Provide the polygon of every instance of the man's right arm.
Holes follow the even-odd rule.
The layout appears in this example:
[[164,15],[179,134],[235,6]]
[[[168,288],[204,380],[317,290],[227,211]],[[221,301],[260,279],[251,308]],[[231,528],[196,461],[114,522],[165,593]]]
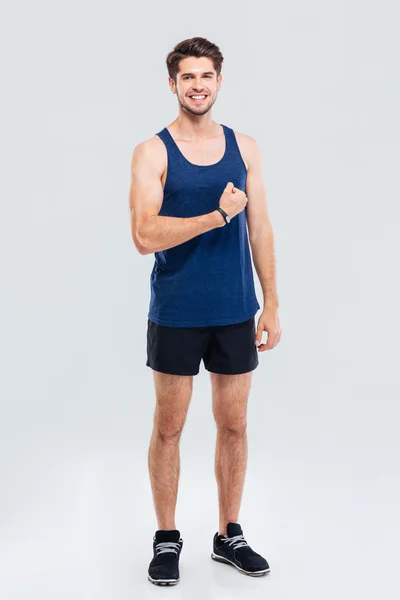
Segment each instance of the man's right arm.
[[157,140],[152,139],[137,145],[134,149],[131,162],[130,210],[131,216],[131,229],[133,241],[140,254],[148,254],[167,249],[178,245],[201,234],[218,227],[224,226],[225,222],[218,210],[194,217],[180,218],[159,215],[163,200],[163,190],[161,179],[164,167],[164,156]]

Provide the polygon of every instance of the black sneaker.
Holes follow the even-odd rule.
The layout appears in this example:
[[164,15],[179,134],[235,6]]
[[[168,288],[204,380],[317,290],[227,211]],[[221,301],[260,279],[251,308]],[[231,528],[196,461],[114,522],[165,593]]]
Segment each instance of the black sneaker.
[[227,536],[222,536],[215,533],[213,540],[213,551],[210,557],[217,561],[233,565],[242,573],[252,576],[261,576],[270,571],[269,565],[266,559],[252,549],[244,538],[241,526],[237,523],[227,523]]
[[178,530],[157,530],[153,539],[153,558],[149,564],[148,573],[148,579],[153,583],[157,585],[176,585],[179,581],[179,559],[181,550],[183,545],[183,541]]

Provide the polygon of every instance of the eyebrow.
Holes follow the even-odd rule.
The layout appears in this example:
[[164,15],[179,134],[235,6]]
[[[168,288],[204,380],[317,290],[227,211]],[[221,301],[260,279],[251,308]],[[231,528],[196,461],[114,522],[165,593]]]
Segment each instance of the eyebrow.
[[[182,72],[181,77],[188,75],[192,75],[194,74],[189,72],[187,73],[183,73]],[[204,72],[203,75],[209,74],[213,75],[215,73],[211,71],[207,71],[209,72]]]

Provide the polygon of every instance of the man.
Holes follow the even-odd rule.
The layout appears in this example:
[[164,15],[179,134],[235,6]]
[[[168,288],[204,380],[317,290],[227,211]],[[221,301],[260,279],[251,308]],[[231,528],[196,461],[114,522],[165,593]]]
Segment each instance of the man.
[[[268,217],[260,151],[254,139],[212,120],[211,111],[222,83],[221,68],[223,57],[217,45],[197,36],[179,43],[167,57],[170,90],[177,96],[179,114],[175,120],[152,138],[137,145],[133,152],[131,167],[132,178],[130,196],[132,237],[140,254],[155,253],[155,261],[151,276],[151,293],[147,333],[147,366],[153,369],[156,398],[154,425],[148,456],[148,463],[155,509],[159,528],[153,538],[153,558],[149,564],[148,577],[151,582],[161,585],[177,584],[179,580],[179,561],[183,541],[174,521],[180,468],[179,442],[192,394],[193,376],[198,373],[201,358],[211,377],[213,412],[217,428],[215,464],[219,504],[219,530],[214,534],[212,559],[235,566],[240,572],[254,576],[263,575],[270,570],[268,562],[247,543],[238,520],[247,460],[246,412],[252,374],[259,362],[257,353],[274,348],[281,338],[275,276],[275,259],[272,227]],[[255,294],[249,241],[255,266],[263,290],[264,306],[255,328],[255,315],[260,307]],[[268,335],[267,343],[260,343],[264,330]]]

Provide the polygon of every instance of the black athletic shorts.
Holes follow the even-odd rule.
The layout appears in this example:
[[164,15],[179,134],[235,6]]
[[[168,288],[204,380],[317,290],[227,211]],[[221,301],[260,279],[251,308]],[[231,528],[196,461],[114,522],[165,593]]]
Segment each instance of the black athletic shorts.
[[216,326],[196,327],[172,327],[159,325],[148,319],[147,338],[147,358],[146,365],[157,371],[170,374],[183,375],[198,375],[201,358],[207,371],[223,374],[239,374],[254,370],[259,365],[258,352],[255,342],[256,336],[255,320],[253,316],[248,320],[234,324]]

